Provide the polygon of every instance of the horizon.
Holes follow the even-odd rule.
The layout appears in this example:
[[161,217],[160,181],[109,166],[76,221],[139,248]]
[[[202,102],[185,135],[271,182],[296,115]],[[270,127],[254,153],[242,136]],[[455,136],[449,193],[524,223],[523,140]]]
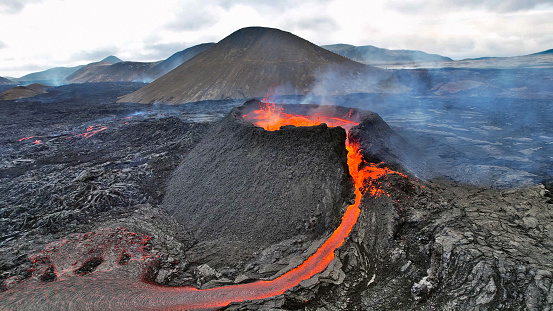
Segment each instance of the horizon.
[[553,4],[546,0],[472,1],[445,4],[440,1],[376,1],[369,4],[361,1],[308,1],[297,4],[290,1],[272,2],[244,0],[238,1],[215,0],[207,1],[164,1],[161,5],[145,1],[129,1],[87,0],[69,3],[58,0],[23,0],[0,3],[0,27],[13,30],[0,37],[0,76],[18,78],[31,73],[58,67],[72,67],[99,61],[112,54],[125,61],[147,62],[163,60],[177,52],[202,43],[217,42],[239,29],[254,26],[274,28],[289,32],[317,45],[346,44],[357,46],[371,46],[392,50],[414,50],[461,60],[470,58],[519,56],[542,52],[553,48],[553,23],[549,18],[553,13]]

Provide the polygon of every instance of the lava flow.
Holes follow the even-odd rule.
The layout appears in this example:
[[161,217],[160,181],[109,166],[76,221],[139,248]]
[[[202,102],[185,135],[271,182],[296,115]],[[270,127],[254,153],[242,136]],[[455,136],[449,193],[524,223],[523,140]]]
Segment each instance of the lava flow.
[[[374,197],[385,193],[377,187],[376,181],[381,177],[396,172],[368,164],[364,161],[357,142],[347,141],[347,163],[355,188],[355,202],[347,208],[338,227],[314,254],[297,267],[272,280],[262,280],[250,283],[227,286],[201,290],[191,287],[165,287],[136,280],[76,277],[71,280],[61,280],[42,285],[40,289],[22,287],[24,291],[32,292],[35,296],[37,290],[44,292],[49,301],[55,300],[60,309],[79,307],[83,302],[82,309],[91,310],[113,309],[124,310],[138,309],[159,310],[213,310],[224,307],[234,302],[263,299],[279,295],[324,271],[335,257],[335,252],[344,242],[355,225],[360,214],[360,206],[363,195],[368,192]],[[262,108],[242,117],[254,121],[253,123],[271,131],[278,130],[282,125],[311,126],[326,122],[330,126],[344,126],[349,128],[359,123],[348,120],[324,116],[309,116],[284,113],[273,104],[265,104]],[[21,307],[25,302],[25,298],[13,293],[13,297],[3,296],[0,292],[0,300],[11,299],[13,307]],[[70,301],[62,294],[69,291],[78,292],[77,298]],[[109,292],[100,294],[97,290]],[[99,294],[103,299],[95,299]]]

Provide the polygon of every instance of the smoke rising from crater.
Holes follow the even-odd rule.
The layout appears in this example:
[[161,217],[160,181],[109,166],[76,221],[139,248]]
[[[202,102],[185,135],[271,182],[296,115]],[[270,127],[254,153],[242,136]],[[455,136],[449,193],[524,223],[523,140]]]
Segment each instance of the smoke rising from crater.
[[[550,154],[553,154],[553,136],[549,129],[553,123],[553,108],[551,104],[553,96],[553,82],[549,79],[552,69],[447,69],[436,69],[390,71],[378,78],[367,76],[365,80],[357,78],[356,83],[344,83],[344,77],[338,71],[330,71],[318,77],[312,91],[305,96],[276,96],[276,102],[333,105],[359,108],[376,112],[399,134],[410,144],[406,148],[411,152],[404,152],[400,157],[407,169],[424,179],[442,177],[468,183],[501,187],[519,186],[550,180],[553,173]],[[356,93],[350,94],[355,86],[388,88],[388,92]],[[390,92],[391,86],[402,92]],[[275,94],[280,94],[277,86]]]

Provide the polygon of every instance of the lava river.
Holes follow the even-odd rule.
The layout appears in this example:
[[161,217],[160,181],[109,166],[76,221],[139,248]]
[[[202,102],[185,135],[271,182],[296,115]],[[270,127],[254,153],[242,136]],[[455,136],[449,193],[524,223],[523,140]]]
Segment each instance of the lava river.
[[[381,195],[382,191],[372,182],[384,175],[397,172],[365,163],[356,142],[347,142],[349,172],[355,183],[355,203],[347,207],[340,224],[319,249],[299,266],[272,280],[261,280],[255,282],[200,290],[192,287],[165,287],[136,280],[110,279],[108,275],[97,274],[85,277],[79,277],[38,285],[25,285],[25,282],[13,289],[0,293],[0,310],[48,309],[53,310],[212,310],[221,308],[231,303],[262,299],[277,296],[324,271],[335,257],[335,250],[342,245],[357,221],[360,211],[361,197],[367,192],[376,196]],[[329,126],[341,126],[347,129],[358,124],[349,120],[320,116],[309,116],[286,114],[270,103],[242,117],[259,126],[271,131],[278,130],[282,125],[313,126],[324,122]]]

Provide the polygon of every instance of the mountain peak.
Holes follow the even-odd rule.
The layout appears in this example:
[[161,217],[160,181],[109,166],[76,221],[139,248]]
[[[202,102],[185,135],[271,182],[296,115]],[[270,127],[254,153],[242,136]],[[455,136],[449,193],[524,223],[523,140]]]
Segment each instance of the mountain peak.
[[100,62],[118,63],[123,61],[122,60],[115,56],[111,55],[105,58]]

